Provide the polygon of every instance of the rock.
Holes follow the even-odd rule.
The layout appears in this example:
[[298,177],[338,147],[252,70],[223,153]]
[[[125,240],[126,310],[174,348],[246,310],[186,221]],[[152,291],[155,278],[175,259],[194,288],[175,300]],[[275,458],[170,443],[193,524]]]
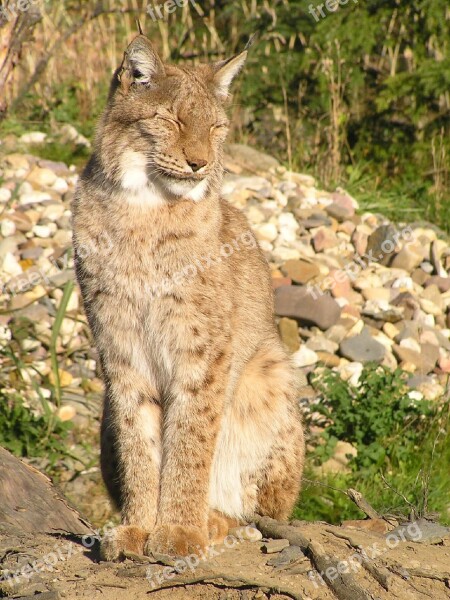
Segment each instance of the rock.
[[22,135],[19,139],[19,141],[25,144],[42,144],[46,141],[47,135],[46,133],[37,131],[32,132],[28,133]]
[[370,235],[368,239],[366,253],[373,257],[373,261],[385,265],[389,263],[395,250],[396,246],[395,242],[396,230],[390,223],[389,225],[383,225],[379,227]]
[[0,226],[0,233],[2,237],[8,237],[14,235],[16,231],[16,225],[14,221],[10,219],[6,218],[1,221]]
[[355,248],[356,252],[359,256],[363,256],[366,254],[368,242],[368,235],[360,231],[356,230],[352,236],[352,242]]
[[272,287],[275,291],[278,287],[287,286],[291,285],[292,281],[290,278],[286,277],[272,277]]
[[338,351],[339,345],[335,342],[331,341],[324,336],[314,336],[309,339],[306,343],[307,347],[317,352],[318,351],[327,352],[333,354]]
[[400,330],[398,324],[394,324],[387,322],[383,325],[383,330],[386,335],[392,340],[396,338],[396,337],[400,332]]
[[42,187],[51,187],[55,182],[57,178],[56,174],[51,170],[46,168],[42,168],[35,166],[31,171],[27,177],[27,181],[34,185]]
[[33,232],[37,237],[42,238],[48,238],[55,232],[47,225],[35,225],[33,228]]
[[14,170],[20,170],[29,171],[30,165],[28,160],[23,154],[13,153],[15,154],[10,154],[4,157],[5,163]]
[[9,189],[0,187],[0,203],[4,204],[8,202],[11,198],[11,192]]
[[357,456],[357,449],[349,443],[341,440],[336,443],[333,457],[324,462],[319,469],[323,474],[332,473],[348,473],[352,471],[348,466],[352,458]]
[[298,326],[296,321],[288,318],[281,318],[278,324],[280,335],[283,342],[286,346],[291,352],[295,352],[299,349],[300,345],[300,339],[298,330]]
[[423,254],[417,246],[409,245],[403,248],[394,258],[391,264],[392,267],[402,269],[408,272],[411,272],[422,263],[423,259]]
[[350,278],[344,271],[340,271],[336,270],[330,272],[330,276],[333,280],[331,291],[332,296],[336,298],[345,298],[351,302],[357,302],[360,297],[357,293],[353,291]]
[[331,199],[332,197],[333,202],[349,210],[353,209],[353,211],[357,210],[359,207],[357,200],[353,198],[350,194],[341,188],[337,188],[337,191],[331,194]]
[[19,203],[21,205],[33,204],[37,204],[42,203],[48,200],[51,200],[51,196],[46,192],[36,191],[20,194]]
[[320,351],[316,352],[318,358],[318,362],[323,363],[326,367],[330,368],[334,368],[339,367],[341,361],[339,357],[334,354],[329,353],[327,352]]
[[299,350],[292,355],[292,359],[294,364],[298,367],[305,367],[314,365],[318,362],[318,358],[317,353],[311,350],[305,345],[301,345]]
[[441,252],[439,252],[439,240],[435,240],[431,243],[430,252],[430,259],[433,266],[435,272],[438,277],[446,277],[447,274],[440,261]]
[[278,316],[284,316],[296,319],[300,324],[313,325],[317,325],[320,329],[325,330],[332,326],[338,321],[340,314],[340,309],[337,303],[328,295],[324,294],[320,295],[320,291],[312,291],[305,287],[293,286],[283,286],[275,290],[275,311]]
[[430,278],[429,274],[424,270],[421,268],[419,268],[414,270],[411,276],[412,280],[416,283],[421,286],[426,285],[426,283]]
[[386,288],[367,288],[362,290],[362,294],[365,300],[370,301],[380,301],[389,302],[391,298],[391,291]]
[[19,263],[16,257],[11,252],[7,252],[3,259],[2,267],[2,271],[8,275],[12,276],[16,276],[22,274],[22,268]]
[[299,216],[300,223],[306,230],[318,228],[324,226],[331,226],[331,220],[325,215],[314,213],[310,217],[301,219]]
[[295,260],[300,258],[300,253],[297,249],[293,248],[281,247],[277,247],[273,252],[273,259],[278,262],[283,262],[289,260]]
[[68,421],[72,420],[75,416],[76,414],[76,410],[73,406],[67,405],[65,405],[58,409],[57,414],[57,415],[61,421]]
[[383,359],[386,351],[383,345],[376,341],[372,338],[367,327],[366,326],[360,334],[343,340],[340,345],[340,354],[351,361],[357,361],[364,364],[370,362],[376,362],[380,363]]
[[245,525],[247,526],[242,526],[231,528],[228,533],[229,536],[233,536],[239,540],[245,540],[253,542],[261,540],[263,536],[259,530],[253,525]]
[[400,361],[414,365],[419,373],[426,374],[432,371],[436,365],[439,357],[439,350],[437,347],[430,344],[422,344],[419,351],[399,345],[394,345],[393,349],[395,354]]
[[309,263],[305,261],[299,260],[287,260],[282,269],[285,274],[289,277],[296,283],[300,284],[304,284],[308,282],[312,279],[316,277],[320,274],[320,270],[316,263]]
[[442,543],[443,539],[450,537],[450,528],[428,520],[421,518],[416,521],[401,524],[390,532],[388,536],[390,540],[404,541],[405,540],[420,543],[437,544]]
[[438,290],[443,293],[450,291],[450,277],[446,277],[432,276],[427,279],[424,284],[427,287],[433,285],[437,286]]
[[421,299],[425,299],[432,302],[440,312],[442,312],[443,306],[443,301],[440,290],[437,285],[431,284],[426,287],[421,296]]
[[83,146],[87,148],[91,148],[91,143],[81,134],[76,130],[76,128],[69,124],[66,124],[61,127],[60,132],[60,142],[64,144],[65,143],[73,143],[76,145]]
[[277,228],[275,224],[271,223],[265,223],[254,228],[255,230],[255,234],[258,240],[263,240],[271,242],[277,238],[278,234]]
[[290,545],[286,547],[276,556],[267,561],[267,565],[280,568],[285,567],[297,561],[305,556],[300,547],[294,545]]
[[334,232],[329,229],[325,228],[320,228],[313,238],[313,245],[315,252],[321,252],[328,249],[333,248],[339,244],[339,240],[334,233]]
[[[59,369],[59,378],[60,386],[63,387],[67,387],[71,385],[73,381],[73,376],[68,372],[62,369]],[[52,385],[56,385],[56,380],[53,372],[52,371],[49,375],[49,380]]]
[[353,207],[350,208],[341,204],[334,202],[329,205],[325,209],[328,215],[338,221],[342,222],[350,218],[354,215],[355,211]]
[[423,395],[426,400],[432,401],[441,399],[444,396],[445,390],[443,386],[434,381],[425,381],[422,383],[418,384],[417,388]]
[[269,155],[258,151],[251,147],[243,144],[228,144],[226,147],[226,153],[232,157],[233,161],[238,163],[239,165],[253,173],[256,169],[259,172],[265,172],[279,168],[279,163],[276,159]]
[[285,539],[274,539],[264,543],[261,548],[263,552],[267,554],[271,554],[279,552],[286,548],[290,545],[289,540]]
[[361,376],[363,369],[363,364],[359,362],[352,362],[343,365],[339,369],[340,376],[344,381],[348,381],[352,385],[356,387],[359,385],[359,380]]
[[421,349],[421,347],[418,341],[413,338],[405,338],[400,341],[400,345],[402,348],[406,348],[415,352],[420,353]]

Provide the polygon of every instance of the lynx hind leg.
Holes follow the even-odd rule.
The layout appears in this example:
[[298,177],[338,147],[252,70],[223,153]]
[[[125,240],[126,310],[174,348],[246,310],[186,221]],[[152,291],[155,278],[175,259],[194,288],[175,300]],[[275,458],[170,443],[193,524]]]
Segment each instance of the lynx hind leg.
[[304,439],[302,426],[297,414],[293,414],[292,421],[280,434],[280,438],[273,446],[262,471],[259,487],[257,505],[258,514],[269,516],[277,520],[287,520],[291,514],[299,495],[304,461]]
[[288,519],[297,501],[300,489],[304,460],[304,438],[302,422],[297,400],[297,387],[295,383],[295,373],[289,360],[277,343],[268,353],[266,357],[260,356],[258,363],[265,382],[259,391],[264,390],[262,397],[265,398],[265,409],[270,416],[272,410],[277,411],[273,418],[277,421],[278,427],[276,435],[272,439],[272,445],[262,466],[257,475],[258,487],[256,512],[280,520]]
[[291,511],[297,498],[303,465],[304,444],[302,427],[296,404],[296,395],[293,369],[277,338],[268,339],[246,365],[241,375],[231,407],[224,418],[218,440],[212,472],[210,495],[210,506],[226,514],[248,522],[256,512],[284,519]]

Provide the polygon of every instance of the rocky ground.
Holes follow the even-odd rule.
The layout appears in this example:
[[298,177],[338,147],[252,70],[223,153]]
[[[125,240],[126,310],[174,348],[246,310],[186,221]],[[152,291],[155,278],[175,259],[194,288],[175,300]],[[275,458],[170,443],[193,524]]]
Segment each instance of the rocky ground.
[[449,529],[428,531],[423,526],[423,536],[416,536],[423,524],[398,528],[388,534],[326,525],[318,523],[294,522],[292,526],[282,526],[278,532],[257,524],[268,536],[253,528],[250,540],[237,531],[204,557],[191,557],[177,564],[178,574],[173,568],[174,562],[167,558],[131,557],[121,563],[99,562],[98,542],[90,536],[70,536],[56,532],[52,535],[10,533],[6,537],[0,526],[0,561],[5,576],[0,581],[0,597],[14,597],[23,600],[49,600],[85,598],[106,598],[113,600],[154,598],[158,600],[182,600],[202,598],[206,600],[317,600],[417,600],[425,598],[445,600],[449,597],[450,573],[449,569],[450,549]]

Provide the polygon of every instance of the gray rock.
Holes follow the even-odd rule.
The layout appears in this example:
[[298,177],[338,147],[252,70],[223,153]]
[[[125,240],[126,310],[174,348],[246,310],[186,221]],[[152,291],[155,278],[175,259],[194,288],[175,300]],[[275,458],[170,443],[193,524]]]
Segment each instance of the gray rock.
[[387,534],[385,535],[390,541],[396,539],[399,541],[412,541],[418,543],[436,544],[442,542],[443,538],[448,538],[450,535],[450,528],[428,520],[421,518],[412,522],[402,524]]
[[289,546],[289,540],[285,539],[274,539],[267,542],[262,545],[262,551],[267,554],[271,554],[279,552],[283,550]]
[[334,202],[327,206],[325,210],[329,216],[336,219],[337,221],[342,222],[350,218],[354,215],[355,210],[345,206]]
[[317,325],[320,329],[325,330],[329,328],[337,322],[340,316],[341,309],[334,299],[330,296],[316,289],[302,286],[281,286],[275,292],[275,311],[278,316],[282,316],[294,318],[302,325]]
[[379,227],[369,236],[366,251],[373,259],[375,261],[383,265],[387,265],[390,261],[392,257],[395,245],[394,241],[394,237],[396,233],[396,229],[393,225],[389,224],[387,225],[383,225]]
[[360,362],[364,364],[370,362],[381,362],[384,358],[386,351],[384,346],[372,338],[367,327],[365,327],[360,334],[343,340],[340,345],[340,353],[346,358],[352,361]]
[[287,566],[297,561],[305,556],[300,547],[294,545],[290,545],[282,550],[280,553],[268,560],[267,565],[280,568]]
[[279,167],[279,162],[273,157],[267,154],[258,151],[244,144],[228,144],[225,151],[231,156],[234,161],[240,164],[243,168],[247,168],[253,173],[257,167],[258,172],[265,171]]

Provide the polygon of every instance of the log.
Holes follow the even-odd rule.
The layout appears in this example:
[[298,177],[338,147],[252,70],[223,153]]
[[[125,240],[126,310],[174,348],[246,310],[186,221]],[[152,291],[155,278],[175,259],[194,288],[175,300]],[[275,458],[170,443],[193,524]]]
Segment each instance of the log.
[[0,521],[3,531],[20,531],[28,533],[47,533],[64,532],[76,535],[84,535],[94,533],[94,529],[88,521],[80,515],[77,511],[54,485],[49,477],[33,467],[27,464],[4,449],[0,447]]

